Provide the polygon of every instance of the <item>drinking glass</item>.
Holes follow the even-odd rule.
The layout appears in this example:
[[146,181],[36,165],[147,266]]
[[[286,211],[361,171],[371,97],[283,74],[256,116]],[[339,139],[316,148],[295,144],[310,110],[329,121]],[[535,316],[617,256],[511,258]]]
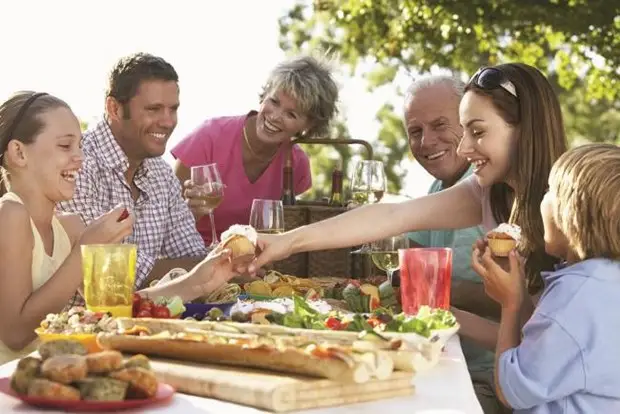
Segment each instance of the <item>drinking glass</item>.
[[283,204],[281,200],[276,200],[254,199],[252,204],[249,223],[258,233],[269,234],[278,234],[284,232],[284,219]]
[[109,312],[116,317],[132,317],[132,299],[136,269],[137,248],[136,244],[93,244],[93,245],[81,245],[82,266],[84,286],[84,295],[87,308],[95,312]]
[[435,308],[450,309],[450,298],[452,267],[452,248],[410,248],[399,250],[401,300],[403,312],[407,314],[416,314],[420,306],[425,305]]
[[[362,160],[355,165],[351,181],[351,191],[353,200],[358,204],[378,203],[381,200],[387,188],[387,182],[383,162],[374,160]],[[370,253],[372,248],[366,243],[359,249],[352,252],[353,254],[366,253]]]
[[198,193],[198,198],[204,200],[204,208],[208,211],[212,234],[211,248],[215,247],[219,242],[217,236],[213,211],[220,205],[223,200],[224,192],[224,188],[218,168],[216,163],[191,167],[191,182],[197,187]]
[[401,234],[376,241],[371,244],[371,257],[374,264],[380,269],[386,272],[388,281],[392,284],[392,277],[394,272],[400,268],[398,250],[409,248],[409,240],[406,234]]

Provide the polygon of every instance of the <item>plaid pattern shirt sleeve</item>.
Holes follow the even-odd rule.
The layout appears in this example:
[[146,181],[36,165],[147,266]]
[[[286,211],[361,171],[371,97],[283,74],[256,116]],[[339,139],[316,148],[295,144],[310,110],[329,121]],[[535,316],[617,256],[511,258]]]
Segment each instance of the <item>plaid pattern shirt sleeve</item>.
[[167,187],[170,189],[169,206],[169,219],[168,234],[164,241],[162,248],[162,257],[169,258],[196,257],[203,257],[207,255],[208,250],[205,246],[204,242],[197,230],[195,220],[190,210],[182,196],[180,183],[176,176],[171,171],[167,178],[168,183]]

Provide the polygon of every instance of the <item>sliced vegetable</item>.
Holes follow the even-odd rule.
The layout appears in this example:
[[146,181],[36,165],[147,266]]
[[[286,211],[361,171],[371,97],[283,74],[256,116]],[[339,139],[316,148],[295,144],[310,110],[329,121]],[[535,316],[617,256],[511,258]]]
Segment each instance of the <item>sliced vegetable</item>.
[[170,312],[171,317],[175,317],[185,312],[186,310],[185,306],[184,306],[182,298],[178,296],[174,296],[174,297],[168,299],[166,305],[168,309]]
[[368,295],[377,299],[378,300],[380,299],[380,295],[378,287],[367,283],[360,286],[360,289],[363,294]]
[[379,297],[383,303],[384,298],[395,297],[395,293],[394,289],[389,281],[382,282],[378,289],[379,293]]
[[372,312],[380,307],[381,305],[380,299],[378,297],[370,296],[369,307],[369,312]]

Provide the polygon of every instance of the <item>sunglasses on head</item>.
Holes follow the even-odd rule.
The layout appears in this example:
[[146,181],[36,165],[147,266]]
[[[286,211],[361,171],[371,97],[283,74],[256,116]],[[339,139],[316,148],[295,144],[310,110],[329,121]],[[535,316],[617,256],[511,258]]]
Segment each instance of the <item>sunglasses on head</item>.
[[485,67],[478,70],[472,77],[469,82],[482,89],[487,90],[492,90],[502,88],[516,98],[518,98],[515,86],[499,69],[492,67]]

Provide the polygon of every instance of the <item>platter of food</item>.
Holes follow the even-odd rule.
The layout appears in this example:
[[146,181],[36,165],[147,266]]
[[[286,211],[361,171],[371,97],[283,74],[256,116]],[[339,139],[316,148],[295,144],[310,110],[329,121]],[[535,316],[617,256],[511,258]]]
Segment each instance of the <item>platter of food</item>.
[[174,388],[158,381],[151,369],[149,359],[143,355],[137,355],[125,360],[119,351],[104,351],[91,353],[78,341],[61,339],[45,342],[39,346],[38,356],[28,356],[20,360],[10,378],[0,378],[0,392],[15,397],[30,405],[45,408],[55,408],[67,411],[117,411],[141,407],[169,400],[175,392]]
[[[226,357],[211,349],[209,336],[217,343],[229,344],[221,338],[240,338],[251,342],[242,343],[240,354],[252,355],[247,349],[256,347],[273,355],[273,349],[282,349],[284,343],[299,349],[300,345],[325,344],[343,346],[351,352],[388,352],[396,369],[419,372],[430,368],[436,364],[447,340],[458,331],[458,324],[450,312],[438,309],[422,308],[417,315],[395,314],[386,309],[380,308],[370,313],[351,313],[329,310],[329,305],[320,301],[309,301],[295,295],[292,299],[282,297],[279,302],[266,302],[262,308],[259,302],[240,304],[230,316],[215,320],[173,320],[118,318],[118,330],[114,333],[100,334],[98,340],[101,346],[128,352],[152,352],[159,356],[174,357],[175,353],[189,355],[194,352],[203,356],[202,362],[226,362],[226,358],[237,358],[227,345]],[[201,345],[179,345],[183,341],[200,342]],[[278,365],[273,361],[269,361],[268,366]],[[282,305],[280,309],[275,309],[276,305]],[[206,356],[211,351],[213,356]],[[239,356],[242,361],[245,357]]]

